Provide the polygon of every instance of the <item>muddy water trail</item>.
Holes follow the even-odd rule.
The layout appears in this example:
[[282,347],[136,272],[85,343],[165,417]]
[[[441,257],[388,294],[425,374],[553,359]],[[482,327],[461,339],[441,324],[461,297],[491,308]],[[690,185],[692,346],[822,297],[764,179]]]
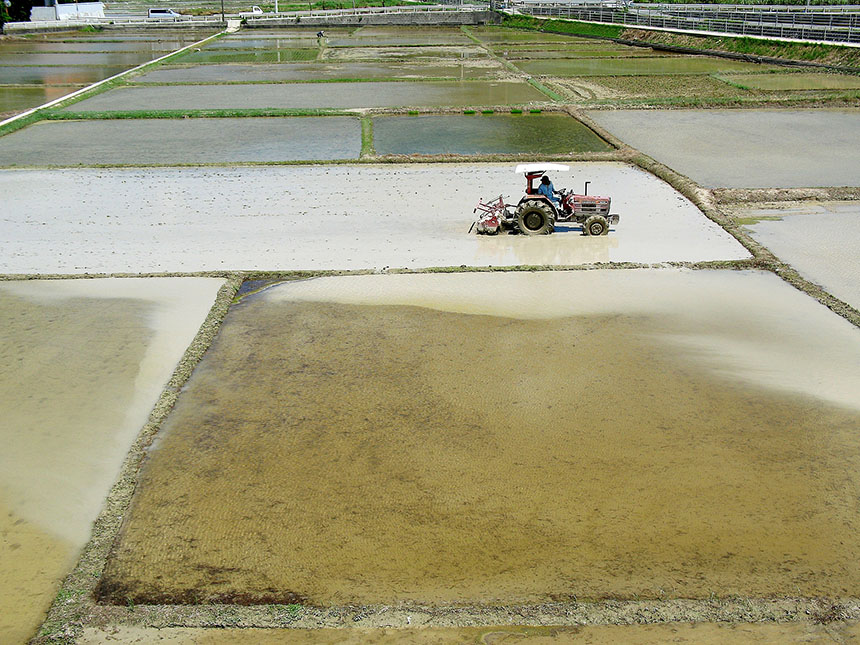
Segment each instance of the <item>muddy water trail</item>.
[[859,331],[769,274],[729,272],[612,271],[562,274],[374,276],[319,280],[281,286],[247,298],[230,312],[215,344],[195,372],[147,463],[119,546],[107,568],[101,592],[114,602],[236,600],[244,602],[377,603],[507,603],[569,598],[706,597],[710,594],[854,595],[860,587],[860,547],[856,545],[860,410]]
[[0,642],[19,643],[31,635],[41,621],[59,583],[88,537],[92,523],[135,433],[141,428],[153,403],[212,300],[219,281],[91,280],[0,284],[0,424],[0,612]]

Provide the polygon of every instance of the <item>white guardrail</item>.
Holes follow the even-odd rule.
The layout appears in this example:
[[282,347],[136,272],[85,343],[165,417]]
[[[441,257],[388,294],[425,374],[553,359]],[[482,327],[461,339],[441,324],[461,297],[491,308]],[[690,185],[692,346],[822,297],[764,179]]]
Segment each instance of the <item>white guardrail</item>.
[[708,5],[646,4],[627,3],[622,0],[607,0],[603,2],[570,2],[538,0],[516,0],[508,4],[509,11],[537,16],[566,18],[578,20],[685,31],[734,34],[783,39],[860,44],[860,6],[820,6],[728,5],[712,4]]

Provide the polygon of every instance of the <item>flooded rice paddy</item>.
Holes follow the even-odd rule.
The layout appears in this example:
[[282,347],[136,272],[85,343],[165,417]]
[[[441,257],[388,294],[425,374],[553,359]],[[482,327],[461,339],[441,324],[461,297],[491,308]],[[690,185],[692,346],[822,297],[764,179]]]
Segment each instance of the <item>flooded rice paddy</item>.
[[78,85],[87,85],[117,74],[125,70],[125,67],[95,67],[56,65],[50,66],[12,66],[4,67],[0,73],[0,78],[3,84],[0,88],[6,88],[10,85],[29,84],[51,86]]
[[375,150],[381,154],[481,154],[534,152],[563,154],[587,151],[609,151],[612,147],[579,121],[565,114],[537,115],[404,116],[380,117],[373,119]]
[[828,292],[860,310],[860,219],[860,202],[823,202],[822,203],[780,204],[738,209],[736,215],[749,221],[748,227],[753,238],[768,248],[779,258],[795,267],[804,277],[825,288]]
[[232,118],[172,120],[152,119],[85,121],[50,121],[38,123],[0,139],[0,166],[62,166],[112,164],[147,164],[285,161],[358,158],[361,148],[361,127],[358,119],[347,117],[297,117],[293,118]]
[[506,71],[498,62],[487,60],[462,63],[451,61],[447,64],[424,65],[404,63],[323,63],[293,64],[289,63],[244,65],[240,64],[214,64],[178,67],[162,66],[130,80],[136,83],[202,83],[267,81],[271,82],[303,80],[344,79],[375,79],[398,78],[416,79],[433,78],[484,79],[500,77]]
[[471,45],[475,42],[460,32],[452,32],[436,34],[427,30],[423,35],[409,36],[387,35],[377,35],[373,36],[357,35],[339,38],[325,38],[325,44],[329,47],[367,47],[414,46],[461,45]]
[[754,70],[763,72],[775,68],[758,64],[715,58],[690,56],[686,57],[586,58],[555,60],[518,61],[514,64],[528,74],[554,76],[584,76],[629,75],[683,74],[705,74],[728,71],[749,71]]
[[[156,58],[179,47],[185,38],[203,39],[203,35],[176,35],[164,38],[121,33],[106,35],[100,39],[86,38],[81,31],[4,39],[0,44],[0,119],[36,107],[86,85],[99,81]],[[20,87],[21,85],[35,85],[39,88]]]
[[317,48],[320,42],[316,37],[296,38],[254,38],[245,36],[240,38],[229,36],[207,43],[205,48],[210,51],[213,50],[220,50],[239,49],[243,50],[252,49],[262,49],[273,50],[301,48]]
[[356,61],[391,60],[416,61],[446,59],[487,59],[488,55],[485,50],[477,46],[395,47],[368,47],[328,48],[321,53],[321,59],[336,61]]
[[[240,269],[356,269],[392,267],[495,266],[605,262],[665,262],[748,258],[747,251],[674,189],[645,171],[619,163],[571,163],[571,173],[554,175],[555,186],[580,189],[588,179],[591,194],[610,195],[622,221],[605,237],[583,238],[578,226],[560,226],[556,235],[538,237],[469,235],[473,208],[480,198],[490,199],[502,194],[518,201],[525,180],[509,164],[445,164],[302,166],[254,168],[181,168],[0,171],[0,194],[4,194],[4,235],[0,242],[0,271],[7,273],[129,271],[190,271]],[[51,203],[43,198],[46,181],[60,194],[75,194],[77,199]]]
[[751,88],[765,90],[807,90],[830,89],[853,89],[860,88],[860,77],[849,75],[814,73],[791,73],[789,74],[769,74],[765,75],[757,74],[746,74],[728,75],[721,77],[728,82]]
[[182,86],[149,86],[118,88],[74,104],[68,110],[83,111],[195,109],[309,108],[337,108],[419,106],[453,106],[518,104],[547,101],[548,97],[525,82],[487,82],[481,81],[459,82],[440,81],[423,83],[401,82],[261,84],[253,85],[196,86],[190,89]]
[[317,59],[319,53],[318,49],[298,49],[282,48],[284,49],[266,50],[212,50],[190,51],[175,58],[174,62],[186,64],[239,63],[252,63],[257,62],[268,63],[304,61],[312,61]]
[[90,527],[133,439],[142,426],[175,365],[210,308],[221,281],[208,279],[128,279],[9,282],[0,283],[0,431],[3,449],[0,453],[0,643],[20,643],[35,632],[60,583],[89,537]]
[[57,86],[27,87],[6,87],[0,86],[0,116],[6,114],[10,115],[53,100],[75,91],[77,87]]
[[[856,186],[860,183],[860,109],[820,109],[805,110],[652,110],[644,111],[628,110],[596,111],[588,113],[598,123],[627,143],[707,187],[764,188]],[[808,133],[815,133],[813,146]]]
[[[101,53],[124,52],[139,52],[148,51],[159,54],[167,53],[174,50],[169,44],[156,41],[152,42],[128,41],[112,42],[94,42],[75,40],[67,42],[63,41],[37,41],[30,39],[19,38],[0,42],[0,55],[15,54],[50,53],[60,55],[71,53]],[[8,57],[3,59],[14,62],[12,58]]]
[[155,52],[144,52],[122,51],[120,52],[98,53],[38,53],[16,54],[0,54],[0,66],[4,67],[11,66],[51,66],[56,65],[120,67],[131,68],[157,57],[162,54]]
[[[663,56],[671,56],[671,54],[656,54],[650,50],[644,50],[640,48],[628,48],[627,50],[604,47],[597,49],[586,49],[544,50],[537,51],[525,50],[515,50],[501,49],[495,53],[510,60],[568,59],[585,60],[597,58],[625,58],[642,57],[653,58]],[[561,69],[566,69],[560,60],[557,64],[551,66]]]
[[860,369],[860,332],[770,273],[644,270],[522,274],[372,276],[320,279],[273,287],[232,307],[217,338],[186,387],[143,468],[135,499],[100,587],[110,602],[303,602],[315,605],[418,603],[517,603],[569,598],[699,598],[730,595],[856,596],[860,579],[856,500],[860,487]]

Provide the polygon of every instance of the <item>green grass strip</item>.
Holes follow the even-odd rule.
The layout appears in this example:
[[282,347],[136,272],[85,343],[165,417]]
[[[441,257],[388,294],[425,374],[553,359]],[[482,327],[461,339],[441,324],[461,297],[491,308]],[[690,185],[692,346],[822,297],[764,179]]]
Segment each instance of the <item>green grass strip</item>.
[[626,27],[621,25],[598,24],[571,20],[543,20],[529,16],[506,16],[502,20],[502,25],[506,27],[528,30],[553,32],[564,34],[594,36],[606,38],[619,38]]
[[1,137],[16,131],[41,120],[45,118],[45,114],[49,112],[49,110],[39,110],[28,116],[17,120],[0,127],[0,137]]
[[372,118],[364,115],[361,119],[361,148],[360,157],[370,156],[375,155],[373,131],[373,123]]
[[125,119],[169,119],[192,118],[270,117],[301,116],[354,116],[353,112],[335,109],[297,108],[291,109],[269,108],[261,109],[207,109],[185,110],[147,110],[75,112],[71,111],[53,112],[44,117],[48,120],[102,120]]
[[565,98],[561,96],[548,88],[533,78],[529,78],[528,83],[544,94],[550,98],[554,101],[559,102],[564,102]]

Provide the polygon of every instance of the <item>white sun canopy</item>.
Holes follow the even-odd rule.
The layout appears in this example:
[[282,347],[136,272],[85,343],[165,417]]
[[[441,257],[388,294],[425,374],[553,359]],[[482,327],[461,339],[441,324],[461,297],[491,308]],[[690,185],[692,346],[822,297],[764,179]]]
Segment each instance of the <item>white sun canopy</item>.
[[554,163],[532,163],[528,164],[520,164],[516,166],[515,173],[531,173],[551,171],[569,171],[570,169],[569,165]]

